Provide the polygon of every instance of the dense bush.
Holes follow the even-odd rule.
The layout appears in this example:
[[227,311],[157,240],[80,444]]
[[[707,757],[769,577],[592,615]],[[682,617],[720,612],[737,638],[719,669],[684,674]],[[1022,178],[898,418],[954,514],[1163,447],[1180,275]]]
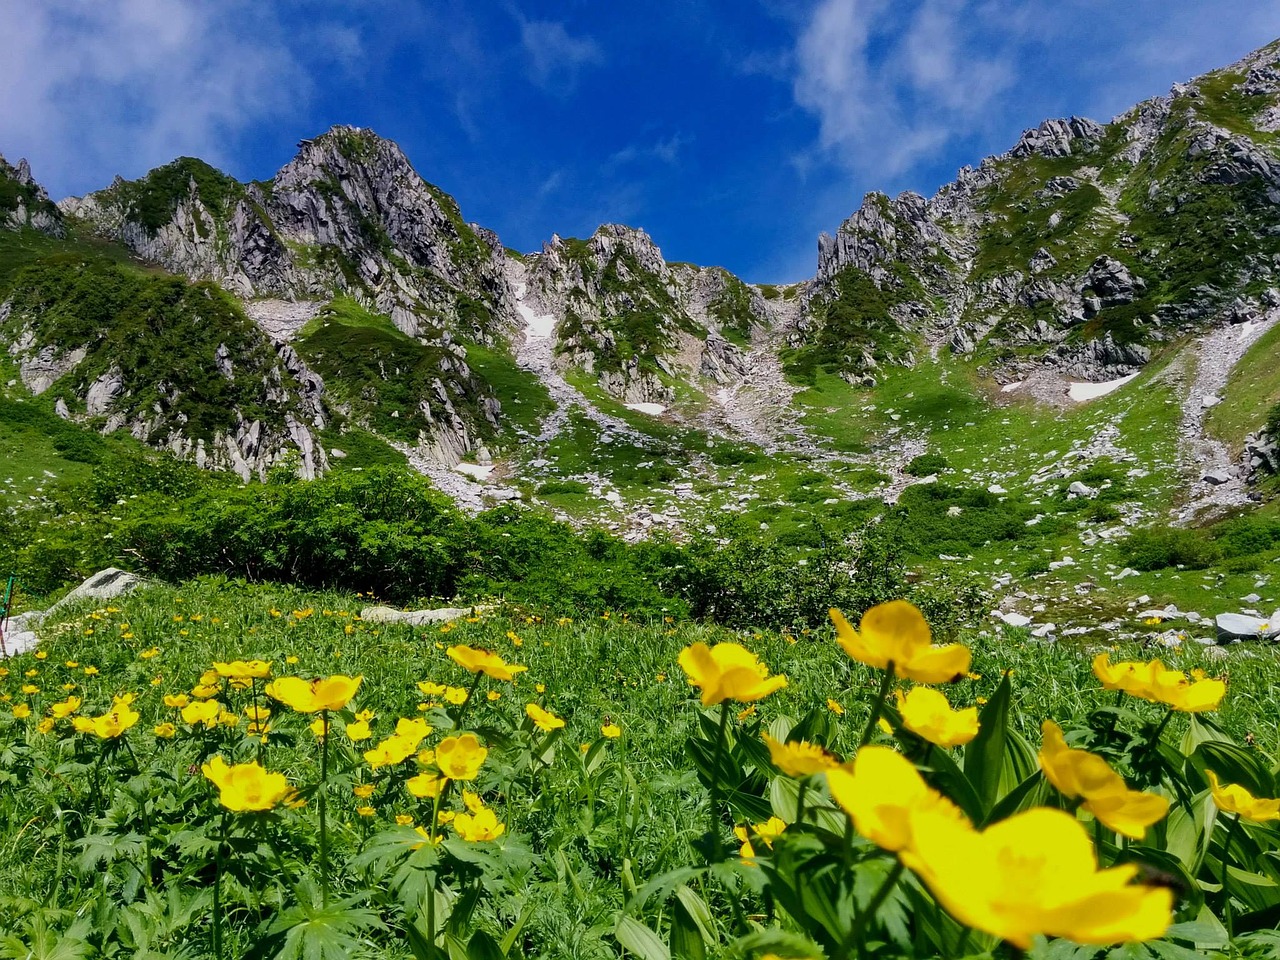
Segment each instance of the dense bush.
[[1141,571],[1148,571],[1177,566],[1193,569],[1202,569],[1212,564],[1220,554],[1219,548],[1201,531],[1169,528],[1137,530],[1121,546],[1122,555],[1127,565]]
[[944,456],[934,453],[926,453],[915,457],[906,465],[905,472],[912,476],[922,477],[940,473],[948,468],[948,463]]
[[[656,540],[633,545],[602,531],[582,531],[525,508],[505,506],[471,517],[459,511],[420,474],[386,467],[334,475],[306,483],[278,470],[267,484],[247,485],[167,458],[113,456],[96,467],[89,481],[64,491],[45,509],[20,513],[0,534],[0,563],[19,573],[26,593],[41,597],[112,564],[176,582],[211,573],[257,581],[370,592],[400,606],[435,599],[473,601],[499,597],[558,613],[624,611],[637,618],[691,615],[737,626],[821,625],[832,602],[854,613],[891,596],[909,594],[902,557],[903,525],[869,523],[849,541],[815,523],[767,538],[746,522],[725,541],[707,539],[683,546]],[[841,530],[859,518],[851,513]]]

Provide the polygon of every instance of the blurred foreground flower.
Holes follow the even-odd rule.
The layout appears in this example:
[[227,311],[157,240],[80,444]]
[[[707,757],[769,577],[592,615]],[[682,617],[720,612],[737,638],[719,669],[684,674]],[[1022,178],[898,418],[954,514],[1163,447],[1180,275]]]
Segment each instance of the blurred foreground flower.
[[941,904],[960,922],[1002,938],[1022,949],[1029,949],[1035,935],[1062,937],[1082,944],[1103,945],[1161,938],[1172,921],[1173,892],[1166,888],[1130,884],[1140,870],[1134,863],[1099,871],[1094,848],[1082,824],[1065,811],[1037,807],[1003,820],[978,833],[964,821],[921,812],[911,816],[911,846],[902,853],[902,861],[922,879]]

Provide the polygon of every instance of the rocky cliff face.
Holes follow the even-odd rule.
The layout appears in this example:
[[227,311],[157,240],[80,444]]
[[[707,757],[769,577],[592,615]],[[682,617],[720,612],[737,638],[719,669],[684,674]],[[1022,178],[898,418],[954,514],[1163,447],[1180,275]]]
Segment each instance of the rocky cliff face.
[[29,165],[25,159],[20,159],[16,167],[12,166],[0,154],[0,229],[17,230],[29,228],[53,237],[63,237],[65,232],[60,211],[50,200],[43,187],[33,179]]
[[62,212],[125,244],[139,256],[193,278],[211,279],[242,298],[269,296],[293,299],[328,299],[336,292],[352,295],[414,337],[446,329],[464,339],[487,343],[514,318],[502,267],[505,255],[495,235],[464,222],[454,199],[421,179],[397,145],[360,128],[336,127],[319,137],[301,142],[298,155],[270,181],[241,184],[198,161],[185,157],[134,182],[118,180],[106,190],[61,202]]
[[888,313],[903,331],[987,361],[1003,376],[1014,379],[1044,361],[1071,376],[1103,381],[1130,372],[1148,361],[1152,347],[1221,316],[1252,308],[1274,287],[1280,238],[1280,44],[1273,44],[1236,63],[1134,108],[1105,126],[1082,118],[1048,121],[1025,133],[1009,152],[967,168],[934,196],[870,194],[836,234],[820,239],[814,331],[822,328],[824,305],[840,298],[839,276],[866,276],[891,304]]
[[667,263],[650,237],[642,231],[619,225],[604,225],[588,240],[552,238],[539,252],[525,259],[529,300],[556,318],[559,357],[565,366],[580,366],[598,376],[601,385],[609,392],[629,402],[669,402],[672,397],[671,378],[704,376],[721,383],[742,375],[742,348],[771,323],[771,310],[762,293],[722,269]]

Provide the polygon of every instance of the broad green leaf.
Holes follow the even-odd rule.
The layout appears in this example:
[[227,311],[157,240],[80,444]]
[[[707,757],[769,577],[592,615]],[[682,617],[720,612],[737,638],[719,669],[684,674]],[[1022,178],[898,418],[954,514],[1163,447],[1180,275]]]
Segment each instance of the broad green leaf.
[[653,930],[631,917],[624,915],[620,915],[613,933],[619,944],[642,960],[672,960],[671,952],[661,939]]
[[1010,676],[1006,674],[995,692],[979,714],[979,734],[965,747],[963,770],[985,812],[991,808],[998,796],[1005,763],[1005,754],[1008,735],[1008,721],[1012,692]]

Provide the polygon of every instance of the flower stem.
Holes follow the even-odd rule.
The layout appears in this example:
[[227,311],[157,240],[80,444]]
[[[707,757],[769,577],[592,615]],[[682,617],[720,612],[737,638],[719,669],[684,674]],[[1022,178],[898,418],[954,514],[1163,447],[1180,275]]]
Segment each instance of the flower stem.
[[795,823],[799,824],[803,822],[805,810],[805,801],[808,784],[808,777],[800,781],[798,789],[798,793],[796,807]]
[[224,869],[224,852],[227,836],[227,815],[225,810],[222,814],[220,832],[215,854],[215,881],[213,903],[213,929],[214,951],[216,960],[223,960],[222,912],[221,892],[222,888],[222,877]]
[[893,663],[891,662],[886,665],[876,699],[873,704],[870,716],[859,742],[859,747],[864,746],[869,742],[874,732],[876,723],[880,717],[891,686],[893,681]]
[[320,860],[322,895],[322,904],[327,907],[329,896],[329,875],[326,794],[328,759],[329,725],[329,710],[321,710],[324,735],[321,740],[321,768],[318,792],[318,804],[320,835]]
[[726,743],[729,704],[726,700],[721,702],[721,712],[713,761],[710,803],[710,824],[713,862],[720,862],[724,855],[721,833],[721,813],[720,766]]
[[1238,813],[1233,819],[1226,836],[1222,857],[1221,883],[1222,887],[1222,908],[1229,937],[1233,937],[1233,912],[1231,906],[1231,897],[1227,885],[1229,870],[1229,859],[1232,843],[1240,825],[1240,817]]
[[871,920],[876,914],[900,879],[904,870],[903,864],[897,860],[866,906],[860,911],[852,929],[841,945],[837,957],[847,957],[850,950],[856,943],[860,948],[863,943]]

